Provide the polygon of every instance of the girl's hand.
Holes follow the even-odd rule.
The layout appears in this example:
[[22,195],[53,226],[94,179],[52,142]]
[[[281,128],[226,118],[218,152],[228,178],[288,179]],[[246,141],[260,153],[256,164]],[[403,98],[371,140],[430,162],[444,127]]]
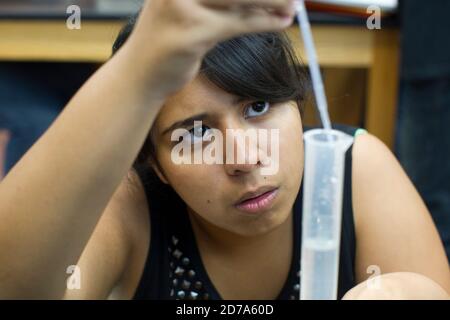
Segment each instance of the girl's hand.
[[449,295],[445,290],[432,280],[426,277],[416,273],[401,272],[397,273],[390,273],[371,278],[361,283],[347,292],[343,298],[343,300],[445,300],[449,299]]
[[156,90],[166,96],[178,91],[198,73],[203,56],[219,42],[245,33],[283,30],[292,23],[295,11],[292,0],[147,0],[143,8],[134,30],[129,40],[125,45],[130,53],[127,58],[132,60],[135,71],[139,73],[143,85],[142,89],[155,91]]

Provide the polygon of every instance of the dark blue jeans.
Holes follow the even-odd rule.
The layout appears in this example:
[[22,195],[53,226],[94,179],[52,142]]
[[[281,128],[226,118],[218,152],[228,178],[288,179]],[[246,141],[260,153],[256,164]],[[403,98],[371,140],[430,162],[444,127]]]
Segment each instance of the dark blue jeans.
[[6,153],[5,173],[7,173],[46,130],[55,119],[70,98],[94,70],[93,65],[44,63],[0,63],[0,128],[10,130],[10,139]]
[[450,259],[450,78],[416,81],[403,81],[401,87],[397,150],[398,156],[406,171],[423,197],[437,227],[446,249],[447,255]]
[[13,106],[2,101],[0,108],[0,127],[8,129],[10,133],[10,140],[7,146],[4,172],[7,173],[20,159],[44,132],[50,125],[59,112],[52,109],[47,109],[46,106],[57,103],[57,102],[50,100],[40,103],[30,97],[30,102],[26,105],[19,105]]

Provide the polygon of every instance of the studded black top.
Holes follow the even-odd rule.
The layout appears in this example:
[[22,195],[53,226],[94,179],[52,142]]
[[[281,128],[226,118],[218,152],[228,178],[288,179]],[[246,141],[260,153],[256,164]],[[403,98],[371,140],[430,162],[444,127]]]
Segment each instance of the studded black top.
[[[218,300],[222,299],[219,293],[210,279],[201,259],[189,217],[184,203],[172,189],[156,180],[158,178],[147,168],[135,166],[137,172],[144,186],[150,207],[151,231],[151,242],[144,269],[134,299],[171,299],[192,300],[211,299]],[[352,204],[351,170],[352,166],[352,147],[346,153],[341,244],[339,264],[338,295],[339,299],[355,285],[354,271],[355,251],[355,235]],[[277,298],[282,300],[299,299],[300,293],[300,272],[302,201],[302,187],[294,204],[294,236],[293,257],[288,277]],[[336,126],[336,128],[353,136],[357,130],[350,127]]]

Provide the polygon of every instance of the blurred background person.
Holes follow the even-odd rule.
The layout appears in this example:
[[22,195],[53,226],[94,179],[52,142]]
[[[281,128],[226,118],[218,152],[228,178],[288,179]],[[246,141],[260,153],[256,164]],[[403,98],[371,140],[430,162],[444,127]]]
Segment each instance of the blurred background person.
[[0,147],[5,152],[2,158],[4,176],[47,129],[74,93],[94,70],[92,65],[84,64],[42,63],[17,63],[5,62],[0,64],[0,128],[3,132]]
[[450,1],[444,0],[423,1],[419,0],[402,1],[400,7],[402,31],[402,61],[397,144],[397,154],[403,166],[421,194],[427,205],[437,226],[445,246],[448,258],[450,256],[450,42],[448,38],[450,31],[450,21],[447,16],[450,11]]

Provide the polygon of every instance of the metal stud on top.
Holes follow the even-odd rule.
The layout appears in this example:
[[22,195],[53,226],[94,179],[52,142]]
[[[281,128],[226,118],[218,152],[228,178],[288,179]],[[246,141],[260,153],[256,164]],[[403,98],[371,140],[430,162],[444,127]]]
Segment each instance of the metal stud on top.
[[191,284],[192,283],[186,280],[183,280],[182,285],[181,283],[181,287],[185,290],[188,290],[190,288]]
[[185,270],[183,268],[179,267],[177,267],[175,271],[174,270],[175,275],[180,277],[184,274]]

